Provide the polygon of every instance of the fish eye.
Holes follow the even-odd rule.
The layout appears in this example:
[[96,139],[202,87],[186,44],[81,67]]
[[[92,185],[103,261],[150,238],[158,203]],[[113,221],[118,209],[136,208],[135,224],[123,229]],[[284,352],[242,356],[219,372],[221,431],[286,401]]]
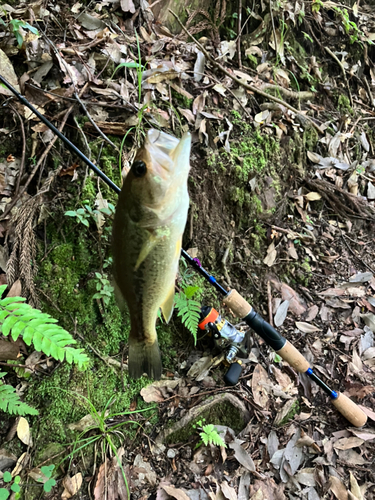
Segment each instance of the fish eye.
[[135,177],[142,177],[146,174],[147,170],[147,167],[145,162],[141,160],[137,160],[133,162],[131,169]]

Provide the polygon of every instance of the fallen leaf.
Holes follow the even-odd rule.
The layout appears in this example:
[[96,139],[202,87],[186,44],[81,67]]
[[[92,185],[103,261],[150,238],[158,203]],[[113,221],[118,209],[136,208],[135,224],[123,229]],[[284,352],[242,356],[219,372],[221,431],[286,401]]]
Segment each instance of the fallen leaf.
[[362,405],[358,405],[365,413],[371,420],[375,421],[375,412],[369,408]]
[[274,323],[276,327],[280,327],[284,322],[286,318],[289,306],[289,302],[290,301],[286,300],[282,302],[278,308],[274,317]]
[[334,476],[330,476],[329,479],[329,488],[335,496],[336,496],[337,500],[348,500],[348,495],[347,490],[345,486],[341,480],[338,477]]
[[309,201],[317,201],[321,199],[321,195],[319,193],[315,192],[310,192],[307,194],[303,196]]
[[321,329],[317,328],[317,327],[306,322],[295,322],[296,326],[301,332],[306,333],[311,333],[319,331],[321,331]]
[[263,262],[269,267],[271,267],[274,263],[277,255],[277,251],[276,251],[274,242],[272,242],[268,248],[267,250],[267,254]]
[[224,496],[229,500],[237,500],[237,495],[234,488],[230,486],[229,485],[226,481],[222,481],[224,482],[219,486],[221,486],[221,490]]
[[351,436],[353,437],[338,439],[333,445],[334,448],[340,450],[346,450],[360,446],[360,445],[365,441],[357,437]]
[[361,490],[355,477],[351,471],[349,471],[350,473],[350,486],[351,492],[357,500],[364,500]]
[[254,399],[255,403],[259,405],[259,406],[265,410],[268,405],[269,401],[269,394],[266,389],[264,385],[270,385],[272,384],[265,369],[259,364],[255,368],[251,381],[251,385]]
[[17,427],[17,435],[20,440],[25,444],[28,446],[32,446],[32,438],[29,425],[27,420],[23,417],[20,417]]
[[352,449],[347,449],[349,450],[338,450],[337,453],[340,459],[341,460],[345,462],[349,465],[351,466],[358,465],[363,465],[368,463],[360,454],[356,452]]
[[227,445],[232,449],[235,451],[234,456],[239,463],[248,470],[250,471],[254,471],[256,470],[255,465],[251,457],[247,451],[243,449],[239,441],[240,440],[236,439]]
[[354,434],[361,439],[362,439],[365,441],[370,441],[374,439],[375,439],[375,432],[368,430],[351,429],[350,431]]
[[275,479],[270,478],[266,478],[262,480],[256,479],[253,484],[250,485],[249,491],[250,499],[260,490],[262,491],[263,495],[262,500],[286,500],[286,496],[284,494],[284,485],[282,484],[277,485],[274,480]]
[[143,388],[140,393],[143,398],[145,402],[163,402],[168,396],[167,392],[174,389],[179,383],[180,379],[174,380],[162,380],[156,381],[149,385]]
[[[3,50],[0,48],[0,61],[1,75],[20,93],[20,89],[18,83],[18,79],[15,72],[12,64],[10,60]],[[0,83],[0,94],[11,96],[13,96],[12,92],[6,88]]]
[[182,490],[172,486],[163,485],[161,486],[168,495],[176,499],[177,500],[190,500],[189,496]]
[[314,476],[315,472],[315,468],[305,468],[301,470],[295,475],[295,479],[301,484],[305,486],[310,486],[314,487],[316,484],[315,478]]
[[61,496],[61,499],[68,499],[77,494],[80,489],[82,484],[83,478],[81,473],[78,473],[71,477],[67,475],[63,480],[64,491],[63,492]]
[[313,321],[316,317],[319,311],[319,307],[317,305],[313,305],[307,310],[307,314],[306,319],[305,317],[306,322]]

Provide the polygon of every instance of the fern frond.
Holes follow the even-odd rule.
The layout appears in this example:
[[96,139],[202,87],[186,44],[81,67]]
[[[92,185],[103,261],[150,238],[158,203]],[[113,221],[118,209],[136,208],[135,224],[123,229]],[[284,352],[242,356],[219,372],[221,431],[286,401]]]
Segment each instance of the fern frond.
[[178,316],[181,317],[181,320],[184,325],[192,334],[196,343],[197,335],[197,330],[200,318],[200,314],[201,308],[200,304],[196,301],[192,299],[193,295],[201,288],[194,286],[186,286],[181,293],[175,295],[175,306],[178,311]]
[[[0,410],[7,413],[22,416],[27,414],[32,415],[38,415],[39,412],[35,409],[26,404],[21,401],[15,390],[12,386],[7,384],[2,384],[0,381]],[[0,373],[0,376],[5,375]]]
[[221,446],[226,447],[226,445],[224,441],[220,435],[219,435],[217,430],[214,425],[210,424],[209,424],[202,427],[202,431],[204,431],[200,433],[202,440],[206,446],[209,444],[213,444],[217,446]]
[[[25,299],[21,297],[9,297],[0,300],[0,315],[1,333],[5,336],[11,336],[14,341],[21,335],[25,343],[30,346],[32,343],[37,351],[41,351],[48,356],[52,356],[55,360],[62,361],[65,359],[69,363],[77,363],[79,368],[83,369],[87,366],[89,359],[82,349],[78,349],[68,346],[76,343],[71,334],[58,325],[56,320],[46,313],[42,313],[40,310],[32,308],[29,304],[24,303]],[[2,285],[0,288],[0,298],[7,287],[7,285]]]

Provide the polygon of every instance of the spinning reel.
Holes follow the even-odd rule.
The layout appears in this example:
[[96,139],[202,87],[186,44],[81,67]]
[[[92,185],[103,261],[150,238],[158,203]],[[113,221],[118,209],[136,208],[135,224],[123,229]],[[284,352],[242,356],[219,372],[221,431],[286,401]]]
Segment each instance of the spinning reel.
[[218,313],[213,307],[203,306],[201,309],[201,318],[198,326],[200,330],[206,331],[213,337],[216,347],[223,351],[225,356],[225,364],[229,365],[229,368],[223,379],[227,385],[236,385],[242,371],[242,362],[236,357],[240,353],[246,358],[247,352],[243,345],[246,332],[242,332],[238,330],[229,322]]

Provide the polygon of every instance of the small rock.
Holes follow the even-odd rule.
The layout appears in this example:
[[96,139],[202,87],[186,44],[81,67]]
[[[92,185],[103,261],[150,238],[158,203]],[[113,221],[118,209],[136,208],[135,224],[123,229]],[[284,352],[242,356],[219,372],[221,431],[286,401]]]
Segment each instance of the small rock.
[[175,458],[177,454],[177,451],[175,449],[171,448],[169,449],[168,449],[167,453],[167,457],[171,459]]
[[6,469],[15,465],[17,461],[17,457],[11,453],[4,449],[0,449],[0,471]]

